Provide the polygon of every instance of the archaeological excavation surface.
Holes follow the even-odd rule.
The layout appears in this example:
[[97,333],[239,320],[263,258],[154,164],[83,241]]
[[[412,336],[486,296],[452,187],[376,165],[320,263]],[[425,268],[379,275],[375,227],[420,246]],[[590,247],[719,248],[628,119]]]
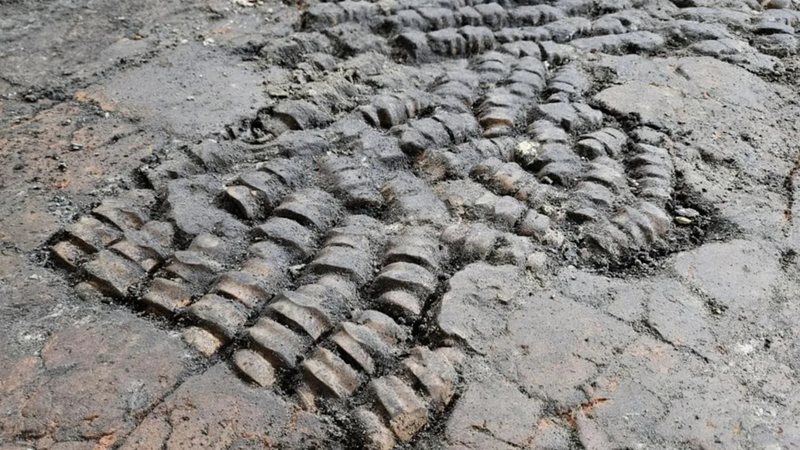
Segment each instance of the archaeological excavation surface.
[[[800,246],[793,220],[798,154],[796,55],[800,13],[793,1],[659,0],[349,0],[274,4],[231,2],[214,15],[239,18],[261,14],[243,39],[215,31],[190,50],[155,47],[119,74],[109,69],[73,98],[108,114],[136,115],[138,127],[170,126],[148,155],[125,170],[126,183],[83,202],[32,254],[84,304],[108,305],[166,332],[187,349],[163,360],[183,377],[150,403],[108,448],[542,448],[793,448],[800,440],[791,412],[800,402],[786,389],[795,383],[796,331],[781,336],[785,352],[753,363],[753,371],[729,364],[742,345],[771,346],[777,337],[760,337],[792,324],[796,248]],[[224,405],[228,390],[247,389],[234,408],[285,411],[291,419],[262,418],[221,430],[180,429],[177,410],[193,403],[192,389],[213,391]],[[161,78],[207,66],[199,90],[185,93]],[[762,413],[706,418],[714,403],[727,413],[743,402]],[[50,436],[27,430],[9,442]],[[144,42],[165,27],[128,42]],[[163,53],[190,61],[181,66]]]

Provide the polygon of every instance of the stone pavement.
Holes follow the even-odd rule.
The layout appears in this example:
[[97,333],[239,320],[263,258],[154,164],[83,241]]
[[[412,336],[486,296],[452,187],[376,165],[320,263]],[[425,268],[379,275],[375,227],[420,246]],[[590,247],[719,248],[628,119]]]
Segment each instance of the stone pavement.
[[8,2],[0,6],[0,318],[0,449],[358,448],[549,449],[781,449],[800,448],[800,402],[796,371],[800,359],[799,230],[795,222],[798,156],[798,42],[800,5],[790,0],[503,0],[399,0],[287,3],[218,0],[173,3],[148,2]]

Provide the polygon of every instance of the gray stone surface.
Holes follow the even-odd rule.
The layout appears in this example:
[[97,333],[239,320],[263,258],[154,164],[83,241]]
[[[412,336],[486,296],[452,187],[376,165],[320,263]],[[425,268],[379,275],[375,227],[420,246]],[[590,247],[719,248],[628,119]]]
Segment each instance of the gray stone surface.
[[[800,12],[795,1],[680,0],[505,2],[472,5],[444,0],[427,9],[414,2],[304,2],[209,0],[168,3],[53,0],[49,2],[4,2],[0,19],[0,324],[0,448],[82,449],[323,448],[582,449],[787,449],[800,447],[800,301],[798,169],[798,40]],[[167,284],[165,308],[150,310],[142,299]],[[343,226],[359,216],[370,216],[368,228]],[[145,240],[142,226],[164,236]],[[75,223],[88,224],[75,235],[66,231]],[[132,190],[148,202],[131,201]]]
[[484,377],[467,385],[454,410],[447,421],[445,436],[447,446],[451,448],[490,448],[507,449],[529,446],[535,438],[542,413],[543,402],[529,397],[511,383],[493,372]]

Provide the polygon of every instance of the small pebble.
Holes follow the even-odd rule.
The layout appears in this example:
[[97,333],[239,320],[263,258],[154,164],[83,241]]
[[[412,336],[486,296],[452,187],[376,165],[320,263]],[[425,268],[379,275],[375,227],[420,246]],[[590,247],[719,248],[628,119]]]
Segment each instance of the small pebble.
[[527,269],[535,273],[540,273],[546,268],[547,258],[546,254],[543,252],[534,252],[528,256],[526,263]]
[[695,218],[699,217],[700,213],[694,209],[690,208],[681,208],[677,210],[676,211],[676,215],[692,219]]
[[297,265],[291,266],[289,267],[289,271],[292,275],[297,276],[299,276],[305,266],[305,264],[299,264]]
[[516,150],[516,158],[521,161],[523,165],[528,165],[533,164],[534,160],[538,155],[540,151],[540,146],[537,142],[533,141],[522,141],[518,143]]
[[675,218],[675,222],[679,225],[683,225],[683,226],[692,224],[692,220],[686,217],[682,216],[676,216]]

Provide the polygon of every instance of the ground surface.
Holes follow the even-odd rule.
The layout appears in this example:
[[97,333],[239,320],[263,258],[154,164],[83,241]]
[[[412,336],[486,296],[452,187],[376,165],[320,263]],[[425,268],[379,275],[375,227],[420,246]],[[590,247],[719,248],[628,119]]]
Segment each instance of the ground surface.
[[795,222],[800,156],[798,49],[800,10],[791,0],[474,0],[407,0],[279,3],[219,0],[201,2],[13,1],[0,2],[0,348],[0,449],[356,448],[551,449],[662,448],[800,448],[800,301],[800,229]]

